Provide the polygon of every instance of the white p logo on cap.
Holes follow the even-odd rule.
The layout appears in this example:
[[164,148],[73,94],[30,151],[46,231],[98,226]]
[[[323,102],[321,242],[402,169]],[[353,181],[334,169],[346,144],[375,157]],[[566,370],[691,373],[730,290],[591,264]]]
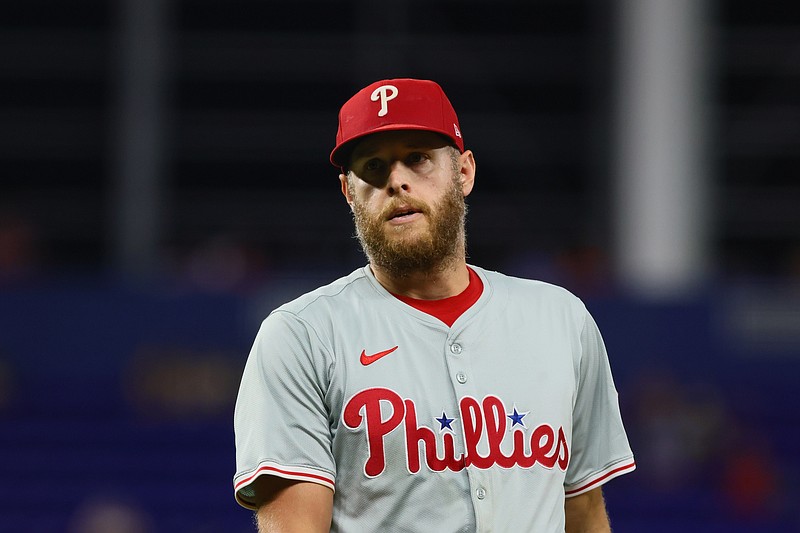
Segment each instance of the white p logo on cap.
[[372,101],[378,101],[380,98],[381,107],[378,113],[379,117],[385,116],[388,112],[387,103],[397,97],[398,93],[398,89],[392,85],[383,85],[376,88],[372,93],[370,97]]

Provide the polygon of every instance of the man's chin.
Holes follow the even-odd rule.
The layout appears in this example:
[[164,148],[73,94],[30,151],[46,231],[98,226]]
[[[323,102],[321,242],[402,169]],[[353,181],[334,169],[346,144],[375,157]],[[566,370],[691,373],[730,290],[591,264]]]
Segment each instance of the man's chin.
[[426,217],[419,217],[419,218],[402,223],[394,223],[390,221],[385,222],[384,226],[387,232],[391,233],[393,232],[398,233],[413,232],[430,229]]
[[398,226],[390,226],[384,230],[384,239],[388,242],[412,242],[431,239],[430,231],[426,226],[420,223]]

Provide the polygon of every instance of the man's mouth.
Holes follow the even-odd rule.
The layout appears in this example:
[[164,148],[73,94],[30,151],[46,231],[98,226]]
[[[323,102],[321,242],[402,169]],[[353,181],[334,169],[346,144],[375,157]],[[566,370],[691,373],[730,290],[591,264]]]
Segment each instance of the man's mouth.
[[391,211],[388,215],[387,220],[393,222],[404,222],[412,220],[417,215],[421,213],[421,210],[408,206],[402,206],[398,208]]

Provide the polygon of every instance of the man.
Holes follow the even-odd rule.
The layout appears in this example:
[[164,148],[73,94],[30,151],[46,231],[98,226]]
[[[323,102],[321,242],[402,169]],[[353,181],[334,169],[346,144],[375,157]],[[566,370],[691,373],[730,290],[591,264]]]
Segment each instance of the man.
[[353,213],[357,233],[369,265],[276,309],[263,322],[245,367],[235,413],[237,468],[234,483],[238,503],[256,511],[260,531],[573,532],[610,532],[600,485],[636,468],[619,413],[616,394],[601,336],[581,301],[563,289],[541,282],[506,277],[465,263],[465,198],[473,189],[476,167],[473,152],[465,149],[456,113],[439,85],[427,80],[397,79],[376,82],[358,92],[340,109],[338,137],[330,161],[340,169],[341,190]]

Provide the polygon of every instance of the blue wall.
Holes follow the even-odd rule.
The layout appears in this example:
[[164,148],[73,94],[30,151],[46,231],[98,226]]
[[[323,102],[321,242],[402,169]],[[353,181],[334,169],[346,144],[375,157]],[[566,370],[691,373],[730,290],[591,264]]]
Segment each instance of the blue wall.
[[[103,509],[122,509],[154,531],[253,531],[251,514],[235,505],[232,495],[234,451],[231,417],[238,376],[261,318],[275,305],[319,283],[316,279],[279,279],[249,291],[218,293],[167,284],[133,288],[113,281],[62,282],[0,290],[0,512],[0,531],[68,531]],[[739,532],[800,531],[800,513],[796,508],[800,462],[800,415],[796,406],[800,353],[792,343],[743,346],[736,333],[727,291],[716,291],[685,302],[655,304],[614,297],[587,298],[587,304],[603,331],[620,393],[623,412],[639,466],[636,472],[607,484],[606,494],[615,532]]]

